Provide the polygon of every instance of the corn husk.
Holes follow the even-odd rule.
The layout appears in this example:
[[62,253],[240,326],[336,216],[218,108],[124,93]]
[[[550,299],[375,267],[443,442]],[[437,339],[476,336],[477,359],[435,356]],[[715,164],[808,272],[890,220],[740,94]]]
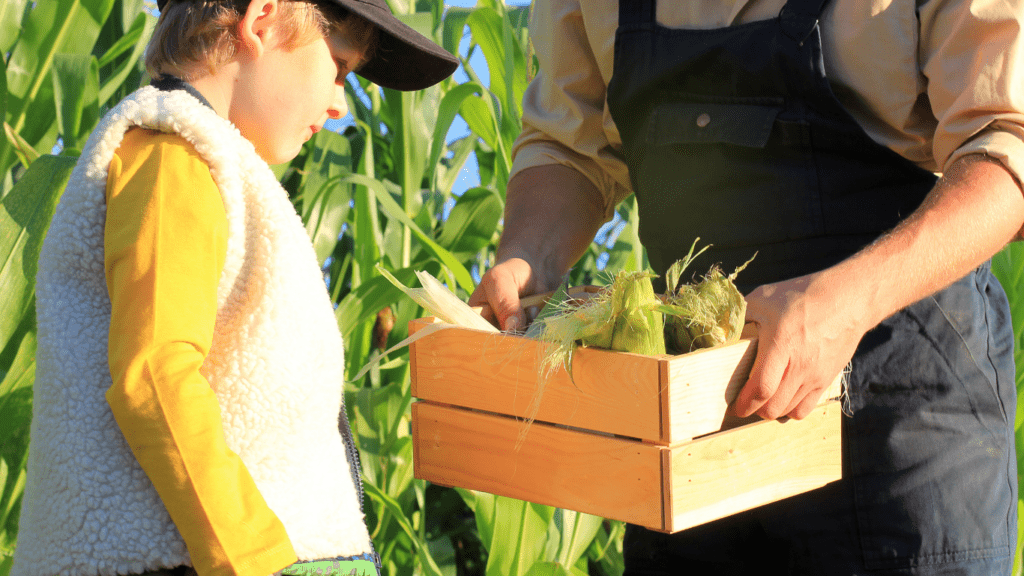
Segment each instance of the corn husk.
[[749,264],[750,260],[735,269],[733,273],[727,276],[716,266],[712,267],[708,274],[695,283],[687,283],[677,287],[679,279],[685,269],[706,247],[696,254],[692,254],[696,244],[696,239],[687,257],[672,265],[666,275],[670,289],[676,291],[667,298],[666,305],[678,309],[681,313],[666,317],[665,337],[667,349],[673,353],[683,353],[737,341],[743,328],[746,310],[746,302],[734,283],[736,276]]
[[387,279],[435,317],[445,323],[490,332],[498,332],[498,330],[467,304],[460,299],[430,274],[424,271],[414,271],[421,284],[422,288],[410,288],[405,286],[384,268],[379,265],[375,268]]
[[553,345],[542,363],[542,369],[549,373],[561,365],[571,374],[572,355],[577,345],[598,347],[627,352],[656,355],[665,353],[662,302],[654,293],[651,281],[653,274],[645,272],[619,272],[609,287],[581,304],[555,299],[555,314],[544,313],[534,322],[543,326],[538,338]]
[[553,294],[526,334],[549,343],[540,359],[537,390],[526,412],[526,420],[515,446],[516,451],[521,446],[538,411],[546,384],[557,369],[562,366],[572,379],[572,359],[577,346],[591,346],[643,354],[665,354],[664,327],[661,309],[664,305],[654,293],[651,281],[653,274],[644,272],[618,272],[609,287],[582,301],[570,298],[565,284]]
[[386,344],[388,334],[383,334],[378,342],[378,328],[387,324],[390,313],[390,325],[385,329],[389,332],[395,320],[388,307],[378,313],[378,321],[374,328],[374,336],[377,349],[373,351],[369,360],[350,382],[358,381],[370,370],[377,365],[389,354],[406,346],[440,329],[458,326],[496,333],[498,330],[427,272],[417,271],[415,273],[423,288],[408,288],[378,263],[376,270],[389,281],[442,322],[431,325],[408,337],[386,351],[381,350]]

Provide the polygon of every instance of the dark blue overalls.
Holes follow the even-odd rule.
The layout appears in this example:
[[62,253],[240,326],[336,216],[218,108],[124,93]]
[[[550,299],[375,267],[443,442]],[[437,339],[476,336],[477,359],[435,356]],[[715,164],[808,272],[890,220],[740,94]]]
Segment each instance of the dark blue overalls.
[[[641,238],[657,274],[686,254],[695,235],[713,245],[690,270],[703,271],[716,262],[727,271],[759,254],[738,279],[741,290],[818,271],[849,257],[913,211],[934,185],[936,177],[870,139],[836,99],[826,78],[818,20],[826,0],[790,0],[776,19],[711,30],[674,30],[656,24],[654,0],[621,0],[608,105],[623,139],[623,150],[639,205]],[[986,263],[946,289],[895,314],[865,336],[856,353],[847,390],[851,415],[843,420],[844,480],[818,490],[670,536],[630,526],[626,532],[627,575],[792,573],[797,574],[1008,574],[1016,535],[1016,461],[1013,438],[1015,398],[1013,342],[1005,294]]]

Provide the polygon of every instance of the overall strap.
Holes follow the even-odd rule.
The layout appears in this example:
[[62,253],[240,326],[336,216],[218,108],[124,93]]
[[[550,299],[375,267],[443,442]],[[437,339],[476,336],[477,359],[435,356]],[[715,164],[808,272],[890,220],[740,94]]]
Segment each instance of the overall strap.
[[828,0],[789,0],[779,13],[780,26],[786,35],[801,45],[810,35],[817,26],[819,19],[824,7]]
[[654,24],[656,17],[656,8],[655,4],[656,0],[619,0],[619,18],[618,22],[620,27],[627,25],[641,25]]

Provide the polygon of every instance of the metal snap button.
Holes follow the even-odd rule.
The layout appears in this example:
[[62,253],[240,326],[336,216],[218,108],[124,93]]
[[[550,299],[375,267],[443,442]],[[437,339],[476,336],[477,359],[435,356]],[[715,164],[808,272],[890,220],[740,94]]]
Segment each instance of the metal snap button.
[[701,113],[696,120],[696,123],[699,128],[704,128],[709,124],[711,120],[710,116],[706,113]]

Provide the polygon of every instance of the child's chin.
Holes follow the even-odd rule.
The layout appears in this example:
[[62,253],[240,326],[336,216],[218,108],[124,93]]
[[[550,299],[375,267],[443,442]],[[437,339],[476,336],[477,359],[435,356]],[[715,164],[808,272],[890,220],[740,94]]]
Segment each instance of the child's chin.
[[301,145],[292,150],[275,150],[260,154],[261,157],[270,165],[284,164],[292,161],[300,152],[302,148]]

